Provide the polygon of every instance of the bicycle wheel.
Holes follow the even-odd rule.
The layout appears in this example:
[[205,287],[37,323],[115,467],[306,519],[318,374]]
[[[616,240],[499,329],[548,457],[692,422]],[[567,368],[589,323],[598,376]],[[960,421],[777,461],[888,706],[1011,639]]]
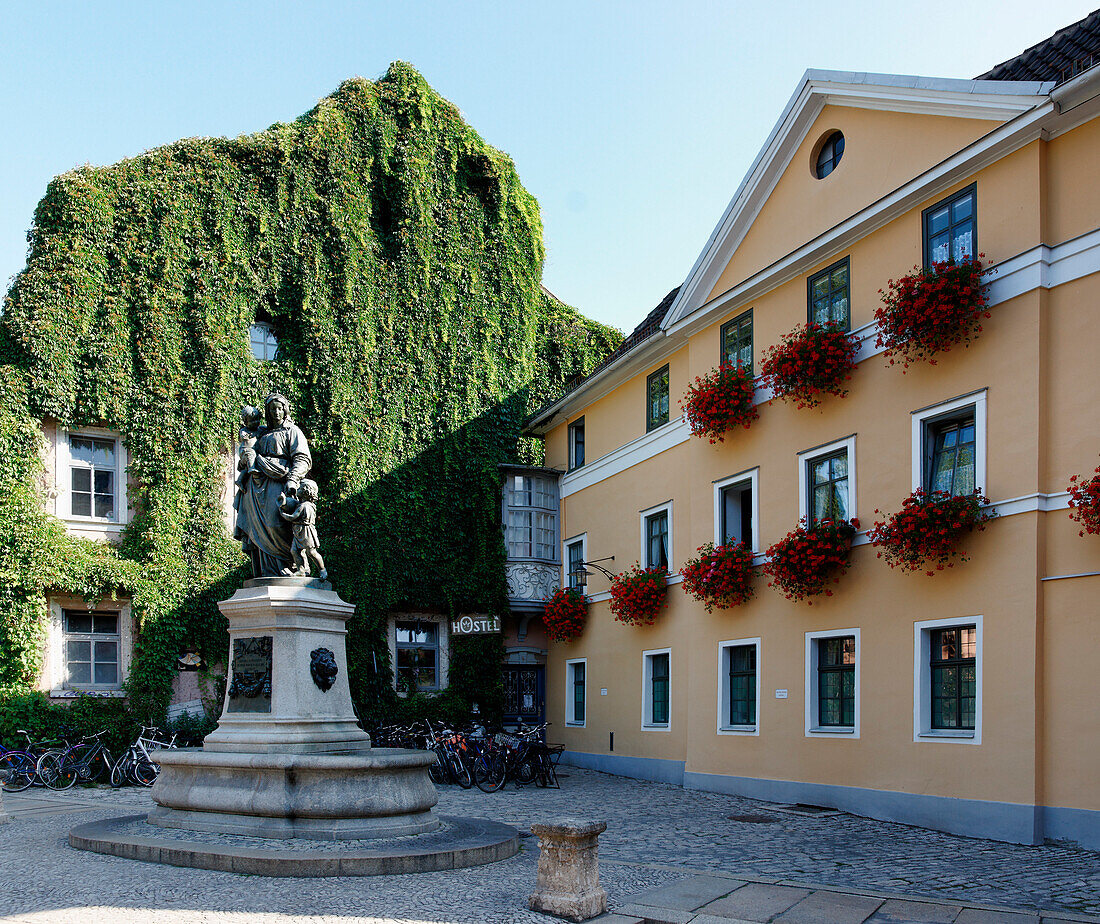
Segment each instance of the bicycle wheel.
[[77,767],[80,781],[94,783],[102,780],[109,779],[112,765],[109,753],[105,748],[100,747],[96,750],[85,760],[80,761]]
[[451,756],[448,761],[448,765],[452,778],[464,789],[468,789],[472,787],[473,781],[469,768],[458,756]]
[[487,793],[495,792],[501,789],[504,785],[506,774],[505,760],[503,754],[485,755],[486,764],[475,773],[475,783],[480,790]]
[[24,752],[16,751],[9,751],[0,756],[0,786],[6,792],[18,792],[26,789],[31,786],[36,777],[35,768],[35,762],[32,757]]
[[529,752],[524,755],[516,769],[515,777],[517,784],[526,785],[534,782],[538,773],[536,754]]
[[58,751],[47,751],[39,759],[36,766],[36,772],[39,778],[47,788],[57,791],[65,790],[72,786],[78,776],[74,763],[66,763],[66,753]]
[[137,784],[146,788],[151,787],[156,780],[159,774],[159,767],[150,760],[143,757],[135,761],[130,771],[130,778]]
[[446,782],[446,772],[440,757],[436,752],[436,759],[429,767],[429,776],[434,784],[441,785]]
[[128,782],[129,778],[129,770],[131,759],[129,754],[123,754],[114,765],[111,770],[109,781],[112,788],[120,788]]

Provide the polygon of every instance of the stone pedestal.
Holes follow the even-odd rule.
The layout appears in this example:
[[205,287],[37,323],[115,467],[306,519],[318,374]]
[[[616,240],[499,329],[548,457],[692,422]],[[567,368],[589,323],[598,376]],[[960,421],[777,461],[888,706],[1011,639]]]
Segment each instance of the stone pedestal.
[[529,898],[530,909],[580,922],[607,911],[607,892],[599,885],[598,856],[598,837],[606,828],[606,822],[571,818],[561,818],[547,823],[531,825],[531,830],[539,839],[540,853],[537,870],[537,889]]
[[324,583],[300,577],[254,578],[219,607],[229,617],[230,661],[223,715],[201,749],[156,751],[152,756],[162,769],[151,795],[158,806],[147,818],[153,825],[207,832],[277,838],[356,839],[421,834],[440,827],[431,810],[439,799],[427,773],[436,756],[426,751],[371,749],[369,736],[358,727],[352,707],[345,654],[346,621],[355,610]]

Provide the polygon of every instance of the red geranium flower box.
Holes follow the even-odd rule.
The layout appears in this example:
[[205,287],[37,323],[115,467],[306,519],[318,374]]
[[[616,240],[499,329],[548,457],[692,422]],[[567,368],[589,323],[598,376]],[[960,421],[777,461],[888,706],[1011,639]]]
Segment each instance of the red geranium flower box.
[[1094,476],[1087,480],[1080,480],[1080,476],[1075,475],[1071,477],[1068,489],[1070,496],[1069,502],[1071,510],[1070,517],[1085,527],[1078,534],[1082,536],[1086,534],[1100,534],[1100,467],[1098,467]]
[[837,583],[850,566],[849,557],[852,540],[859,525],[858,519],[847,521],[822,520],[811,527],[806,527],[804,519],[797,528],[767,549],[768,560],[763,569],[771,579],[768,585],[778,587],[788,599],[795,601],[818,595],[832,596],[832,590],[829,585]]
[[708,437],[711,443],[722,442],[726,432],[740,426],[747,428],[759,415],[754,402],[755,387],[753,377],[740,367],[724,363],[703,377],[697,377],[681,404],[694,436]]
[[711,613],[714,608],[731,608],[747,601],[753,596],[752,577],[753,553],[747,545],[740,543],[715,547],[711,542],[698,548],[699,555],[685,563],[681,571],[685,591],[704,603],[706,610]]
[[585,625],[587,617],[587,599],[582,592],[574,588],[559,588],[546,603],[544,609],[543,620],[548,636],[555,641],[569,641],[580,635]]
[[849,393],[844,383],[850,380],[859,346],[859,338],[833,325],[806,323],[783,337],[782,342],[769,348],[761,366],[763,375],[777,397],[796,402],[798,408],[812,408],[818,406],[827,393],[842,398]]
[[966,495],[950,495],[944,492],[926,493],[919,489],[904,500],[900,511],[875,524],[868,534],[872,543],[878,550],[878,557],[884,558],[890,567],[913,572],[924,570],[930,577],[938,570],[953,567],[955,560],[963,562],[969,557],[958,549],[958,544],[963,535],[977,528],[980,532],[993,514],[981,508],[989,502],[979,491]]
[[934,263],[930,268],[915,267],[910,274],[888,282],[887,291],[879,290],[884,304],[874,311],[879,330],[876,346],[885,347],[885,354],[891,365],[900,360],[905,368],[920,360],[936,363],[935,356],[961,344],[966,348],[982,331],[981,319],[990,317],[988,310],[988,284],[982,281],[984,253],[975,258],[968,257],[960,261]]
[[640,569],[636,563],[631,569],[615,575],[611,583],[610,609],[618,621],[633,625],[652,625],[667,600],[667,570],[659,568]]

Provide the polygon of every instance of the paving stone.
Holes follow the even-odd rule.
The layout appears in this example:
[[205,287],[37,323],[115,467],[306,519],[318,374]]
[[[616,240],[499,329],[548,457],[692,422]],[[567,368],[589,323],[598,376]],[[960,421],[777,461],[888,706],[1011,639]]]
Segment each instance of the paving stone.
[[645,918],[631,915],[626,915],[614,912],[609,912],[594,918],[590,919],[589,924],[645,924]]
[[696,876],[665,887],[633,896],[632,903],[638,905],[648,905],[672,909],[688,911],[699,909],[708,903],[741,887],[742,883],[736,880],[707,876]]
[[954,924],[962,909],[958,906],[898,900],[887,900],[866,924]]
[[775,919],[777,923],[790,924],[861,924],[875,912],[884,902],[881,898],[824,891],[818,891],[812,893]]
[[649,905],[643,905],[626,902],[620,905],[616,905],[616,911],[627,916],[636,915],[643,919],[648,924],[688,924],[696,921],[698,916],[694,912],[668,908],[661,908]]
[[1016,913],[999,910],[968,908],[962,911],[956,920],[954,924],[1039,924],[1039,917],[1037,913]]
[[701,913],[756,922],[766,922],[787,910],[810,895],[809,890],[777,885],[749,884],[729,895],[712,902],[701,909]]

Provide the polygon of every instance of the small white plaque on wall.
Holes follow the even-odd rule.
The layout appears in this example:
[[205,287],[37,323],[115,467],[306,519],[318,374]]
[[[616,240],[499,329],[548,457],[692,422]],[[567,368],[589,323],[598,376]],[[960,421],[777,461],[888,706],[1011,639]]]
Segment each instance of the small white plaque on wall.
[[788,689],[775,689],[775,699],[784,699],[788,698]]
[[601,696],[607,696],[608,692],[607,688],[601,688]]

